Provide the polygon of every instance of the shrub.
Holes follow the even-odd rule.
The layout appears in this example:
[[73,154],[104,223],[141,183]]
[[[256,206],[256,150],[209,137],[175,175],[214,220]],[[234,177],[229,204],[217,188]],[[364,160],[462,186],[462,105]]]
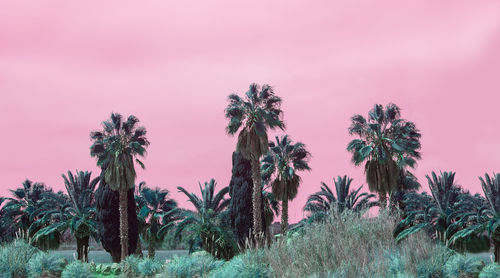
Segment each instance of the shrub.
[[[397,244],[393,237],[393,230],[398,219],[385,213],[373,218],[363,217],[348,211],[337,217],[330,215],[326,216],[323,222],[313,223],[304,228],[300,237],[293,237],[291,243],[276,242],[268,249],[264,249],[265,260],[275,277],[307,277],[315,274],[320,277],[327,277],[331,274],[335,277],[387,277],[388,271],[393,271],[393,276],[400,277],[406,276],[417,277],[417,263],[428,260],[437,255],[441,256],[444,247],[432,242],[425,233],[418,233]],[[391,250],[392,257],[387,254],[387,250]]]
[[121,273],[121,265],[117,263],[113,263],[111,264],[102,264],[92,265],[91,263],[91,268],[97,275],[101,275],[105,276],[110,275],[117,275]]
[[227,262],[221,267],[216,269],[210,273],[209,277],[212,278],[224,277],[227,278],[264,278],[271,277],[271,273],[267,265],[264,264],[260,258],[262,257],[261,250],[249,250],[245,253],[235,257],[231,260]]
[[135,277],[139,275],[139,270],[138,266],[140,261],[141,261],[141,258],[135,255],[133,255],[126,257],[121,263],[121,268],[123,276],[128,277]]
[[472,276],[476,278],[479,273],[483,264],[481,261],[474,258],[466,255],[456,254],[449,258],[444,266],[443,271],[446,278],[455,278],[468,277]]
[[424,260],[419,261],[416,268],[417,272],[417,277],[420,278],[429,278],[429,277],[433,278],[442,277],[444,276],[443,271],[443,267],[449,258],[453,253],[448,249],[442,245],[438,245],[434,253],[434,255]]
[[148,277],[154,275],[158,273],[162,270],[163,266],[162,263],[161,263],[156,260],[148,258],[144,259],[138,263],[138,272],[140,275]]
[[91,268],[89,264],[85,263],[83,263],[80,261],[74,261],[66,266],[62,273],[61,278],[92,278],[96,277],[93,273]]
[[41,252],[36,248],[22,240],[16,240],[0,248],[0,275],[10,277],[27,277],[26,267],[28,262],[36,253]]
[[32,256],[27,265],[27,269],[28,277],[30,278],[47,277],[47,276],[54,277],[59,277],[65,266],[68,262],[63,258],[59,257],[55,255],[44,252],[40,252]]
[[479,275],[479,278],[495,278],[500,277],[500,265],[496,263],[490,263],[484,267]]
[[199,277],[207,274],[211,271],[220,267],[224,265],[224,261],[215,260],[212,256],[188,256],[178,257],[176,256],[172,261],[167,264],[166,269],[166,274],[170,275],[177,278],[182,278]]

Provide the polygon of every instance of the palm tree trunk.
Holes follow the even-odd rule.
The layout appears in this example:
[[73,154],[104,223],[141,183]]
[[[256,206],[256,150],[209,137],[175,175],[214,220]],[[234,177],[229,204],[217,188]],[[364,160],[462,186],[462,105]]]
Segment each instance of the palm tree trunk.
[[149,242],[148,249],[148,257],[152,259],[155,258],[155,247],[153,242]]
[[494,258],[495,262],[500,264],[500,241],[495,241],[495,240],[493,241],[494,247]]
[[288,227],[288,200],[286,197],[282,202],[282,212],[281,231],[282,237],[283,239],[286,235]]
[[253,188],[253,219],[254,235],[258,244],[261,240],[262,236],[262,215],[261,211],[262,195],[261,176],[260,169],[260,164],[259,159],[254,156],[251,161],[252,170]]
[[385,210],[387,206],[387,193],[385,192],[380,192],[378,193],[379,197],[380,207],[381,210]]
[[121,189],[119,196],[119,202],[120,224],[120,234],[121,256],[121,260],[124,260],[128,255],[129,247],[128,242],[129,244],[128,233],[128,189]]
[[88,251],[89,237],[84,237],[80,238],[76,238],[77,240],[77,259],[83,262],[88,262]]

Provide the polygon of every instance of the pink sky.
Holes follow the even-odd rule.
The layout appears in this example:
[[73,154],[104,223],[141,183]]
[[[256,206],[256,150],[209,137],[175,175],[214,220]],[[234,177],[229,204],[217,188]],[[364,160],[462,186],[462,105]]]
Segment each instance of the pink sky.
[[138,180],[171,190],[173,197],[185,207],[187,198],[177,192],[176,186],[184,186],[198,193],[197,182],[215,178],[220,186],[229,185],[232,155],[237,138],[225,135],[226,120],[223,111],[230,93],[244,93],[252,82],[271,84],[282,98],[288,134],[307,145],[312,155],[310,173],[304,173],[298,197],[290,204],[291,223],[303,218],[302,209],[308,195],[318,190],[321,180],[331,185],[333,176],[347,174],[354,178],[354,186],[364,185],[363,168],[352,167],[346,146],[351,138],[346,131],[353,113],[365,114],[376,103],[394,102],[402,108],[404,118],[414,121],[422,133],[423,157],[415,173],[427,190],[424,175],[433,170],[454,170],[458,182],[473,192],[481,191],[477,175],[500,170],[500,128],[498,115],[500,80],[500,1],[414,1],[253,1],[247,5],[237,1],[142,1],[83,1],[79,4],[72,1],[13,1],[0,3],[0,124],[2,128],[0,164],[0,195],[5,195],[27,178],[43,182],[56,189],[64,189],[61,174],[69,170],[91,170],[98,175],[95,160],[89,156],[89,131],[100,128],[100,122],[108,118],[111,112],[136,115],[147,129],[151,144],[145,159],[146,170],[138,170]]

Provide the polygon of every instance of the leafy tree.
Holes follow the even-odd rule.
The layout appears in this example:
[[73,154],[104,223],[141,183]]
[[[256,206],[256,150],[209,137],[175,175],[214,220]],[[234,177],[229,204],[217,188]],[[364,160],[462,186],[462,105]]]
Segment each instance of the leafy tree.
[[[97,222],[98,230],[98,237],[104,249],[111,254],[113,262],[119,262],[121,257],[120,230],[116,228],[120,226],[120,215],[118,206],[116,205],[119,201],[119,193],[113,190],[105,183],[102,171],[99,185],[95,193]],[[129,254],[135,253],[138,241],[138,221],[136,211],[136,203],[134,199],[134,189],[129,189],[127,197],[128,197],[128,226]]]
[[249,89],[246,93],[244,99],[233,93],[228,97],[229,103],[225,111],[225,115],[230,121],[226,128],[227,133],[231,135],[235,134],[240,130],[238,138],[237,149],[245,158],[250,160],[252,168],[253,192],[252,196],[253,208],[253,217],[254,229],[253,231],[259,239],[262,235],[263,230],[262,223],[262,212],[260,208],[262,207],[262,183],[260,169],[260,158],[267,153],[269,148],[268,143],[267,130],[278,128],[284,130],[285,126],[282,120],[281,98],[275,95],[273,89],[268,85],[263,85],[261,90],[257,84],[251,84]]
[[350,178],[345,175],[343,177],[338,176],[336,180],[334,178],[335,189],[335,193],[330,189],[326,183],[322,182],[321,190],[309,196],[304,209],[312,214],[327,215],[334,207],[337,214],[341,214],[346,210],[350,210],[358,213],[370,208],[378,205],[378,202],[369,200],[376,197],[374,194],[363,193],[359,194],[362,187],[361,185],[357,190],[350,190],[350,186],[353,179]]
[[[34,237],[36,241],[39,237],[46,236],[56,231],[62,234],[69,228],[76,238],[78,259],[87,262],[88,258],[89,238],[91,236],[97,239],[97,224],[95,220],[95,203],[94,194],[96,186],[99,181],[99,177],[91,179],[91,172],[76,171],[74,176],[69,170],[67,175],[62,175],[68,196],[61,194],[48,194],[39,207],[39,220],[36,221],[45,227],[37,231]],[[56,207],[51,209],[55,205]]]
[[251,231],[253,227],[252,217],[253,213],[252,202],[253,182],[252,177],[250,160],[245,159],[239,152],[233,152],[232,157],[232,176],[229,185],[230,204],[228,208],[230,216],[232,230],[238,242],[243,247],[248,237],[252,233]]
[[461,187],[454,182],[455,172],[441,172],[439,178],[434,171],[431,176],[426,175],[431,193],[431,196],[424,194],[409,193],[405,197],[405,204],[407,207],[405,218],[395,227],[394,234],[398,242],[410,235],[423,229],[427,229],[430,233],[432,237],[446,243],[448,235],[446,233],[449,226],[453,223],[455,210],[454,205],[459,200],[459,196],[464,193]]
[[270,150],[262,160],[262,176],[264,180],[271,180],[272,193],[276,198],[282,202],[282,210],[281,214],[282,218],[282,233],[285,234],[288,228],[288,201],[292,200],[296,197],[301,180],[300,176],[296,173],[299,171],[310,170],[308,163],[310,155],[305,146],[302,142],[293,143],[287,134],[280,138],[276,136],[276,143],[269,142]]
[[466,227],[458,231],[450,238],[450,242],[453,242],[459,239],[466,238],[471,235],[479,235],[487,231],[488,235],[493,243],[494,249],[495,262],[500,263],[500,174],[495,174],[491,177],[487,173],[484,177],[479,177],[484,195],[487,199],[484,201],[478,198],[470,198],[464,199],[459,203],[460,211],[458,215],[460,219],[453,227]]
[[229,187],[225,187],[215,194],[216,181],[213,179],[206,183],[203,189],[200,183],[201,197],[189,192],[182,187],[178,187],[178,190],[186,195],[190,203],[195,207],[195,211],[184,210],[184,219],[178,225],[175,232],[175,236],[179,238],[181,234],[185,229],[189,229],[192,237],[190,251],[192,251],[195,244],[200,244],[204,250],[218,258],[231,259],[237,252],[237,246],[233,236],[229,228],[229,224],[226,220],[228,216],[228,211],[226,209],[231,202],[223,197],[229,192]]
[[[110,119],[102,122],[103,130],[91,132],[90,136],[93,141],[91,148],[91,156],[97,157],[97,165],[101,167],[104,173],[104,179],[107,185],[113,190],[118,191],[119,195],[120,231],[121,259],[123,260],[129,254],[128,225],[128,191],[135,188],[135,182],[136,174],[134,166],[134,160],[135,156],[144,156],[149,143],[145,136],[147,130],[143,127],[137,127],[138,120],[135,116],[131,115],[122,124],[122,116],[116,113],[112,113]],[[135,160],[143,169],[145,165],[139,160]]]
[[404,202],[403,201],[405,194],[411,192],[415,192],[420,189],[421,186],[418,180],[411,172],[406,169],[402,169],[399,171],[398,184],[398,188],[392,192],[391,191],[390,198],[390,202],[389,206],[392,212],[400,211],[401,212],[405,210]]
[[369,186],[370,191],[378,193],[381,207],[386,209],[387,203],[387,195],[398,189],[398,179],[400,170],[408,167],[413,168],[416,164],[416,160],[421,158],[419,151],[421,135],[413,122],[407,121],[401,118],[400,109],[397,105],[390,103],[384,109],[382,105],[377,104],[369,111],[367,119],[358,114],[351,117],[351,125],[348,130],[350,135],[355,135],[360,138],[352,140],[348,145],[346,149],[352,153],[352,162],[357,166],[365,163],[365,168],[366,180]]
[[155,251],[162,243],[169,229],[170,229],[175,225],[175,221],[180,219],[179,215],[181,211],[177,208],[177,202],[169,197],[169,190],[162,190],[158,188],[152,189],[146,186],[144,182],[141,182],[138,187],[138,194],[135,198],[138,205],[138,217],[140,229],[140,233],[148,246],[148,257],[153,258],[155,257]]

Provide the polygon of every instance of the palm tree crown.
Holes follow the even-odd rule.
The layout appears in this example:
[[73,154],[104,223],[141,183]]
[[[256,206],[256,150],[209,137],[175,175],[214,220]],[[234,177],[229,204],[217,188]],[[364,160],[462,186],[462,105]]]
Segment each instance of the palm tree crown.
[[333,207],[336,208],[336,213],[340,214],[345,210],[350,210],[355,212],[359,212],[377,205],[379,203],[375,201],[369,201],[376,195],[365,193],[358,194],[362,188],[362,185],[356,190],[350,190],[350,186],[353,179],[350,178],[345,175],[343,177],[338,176],[336,180],[334,178],[335,189],[335,193],[330,189],[326,183],[322,182],[321,189],[320,191],[310,195],[305,205],[304,210],[313,214],[315,213],[328,214]]
[[355,115],[351,118],[351,125],[348,130],[349,134],[358,136],[360,138],[352,140],[348,145],[346,149],[352,153],[352,161],[356,166],[365,163],[365,168],[366,178],[370,191],[379,192],[383,208],[386,204],[386,193],[389,193],[398,188],[398,171],[407,167],[414,167],[417,159],[421,158],[419,150],[421,146],[419,140],[421,135],[414,123],[405,120],[400,117],[400,109],[397,105],[390,103],[384,109],[382,105],[376,104],[368,114],[368,119],[359,114]]
[[[125,122],[122,122],[122,116],[117,113],[112,113],[110,119],[102,122],[103,130],[91,132],[90,137],[94,141],[91,147],[91,156],[98,158],[97,163],[105,172],[105,182],[114,190],[134,188],[134,184],[136,175],[133,162],[133,157],[137,155],[144,156],[146,152],[145,147],[149,146],[149,141],[145,138],[146,130],[144,127],[136,127],[139,121],[137,117],[130,115]],[[144,169],[144,164],[138,159],[134,160]]]

